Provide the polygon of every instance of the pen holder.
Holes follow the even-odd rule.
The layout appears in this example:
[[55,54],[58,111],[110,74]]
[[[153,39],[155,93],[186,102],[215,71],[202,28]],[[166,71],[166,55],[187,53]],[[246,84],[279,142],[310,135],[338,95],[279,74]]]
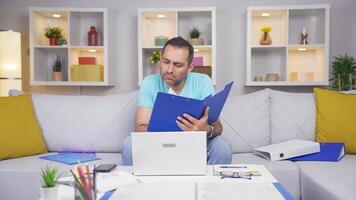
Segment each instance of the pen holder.
[[79,179],[79,181],[75,181],[74,184],[74,199],[77,200],[96,200],[96,181],[94,176],[92,175],[94,174],[90,174],[90,177],[87,176],[83,177],[85,181],[85,185],[82,180],[83,179]]

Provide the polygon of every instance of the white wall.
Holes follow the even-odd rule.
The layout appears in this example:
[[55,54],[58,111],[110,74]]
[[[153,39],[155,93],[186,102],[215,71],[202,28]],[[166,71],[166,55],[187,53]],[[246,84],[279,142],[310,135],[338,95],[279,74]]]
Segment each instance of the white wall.
[[[153,0],[51,0],[47,1],[41,0],[0,0],[0,29],[10,29],[22,32],[22,44],[23,50],[22,54],[23,70],[23,87],[26,91],[69,94],[100,95],[125,92],[138,89],[137,82],[138,77],[137,66],[137,8],[158,7],[167,7],[216,6],[217,28],[217,88],[220,89],[230,80],[234,80],[235,84],[232,91],[233,96],[249,93],[258,90],[263,89],[263,87],[247,87],[243,86],[245,75],[246,51],[246,6],[278,5],[313,4],[331,4],[330,39],[330,60],[335,56],[342,54],[347,53],[356,57],[356,28],[354,20],[356,17],[356,1],[352,0],[273,0],[266,1],[262,0]],[[114,46],[112,54],[115,58],[114,69],[111,73],[115,73],[116,79],[115,87],[29,87],[29,58],[28,54],[29,42],[28,6],[42,7],[104,7],[109,8],[109,22],[116,39],[110,38],[110,44]],[[311,92],[313,87],[272,87],[275,89],[300,92]]]

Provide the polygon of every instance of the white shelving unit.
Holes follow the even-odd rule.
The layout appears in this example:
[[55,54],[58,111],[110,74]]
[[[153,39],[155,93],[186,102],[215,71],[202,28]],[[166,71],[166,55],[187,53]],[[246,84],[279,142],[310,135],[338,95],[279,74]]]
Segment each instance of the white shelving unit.
[[[107,86],[112,85],[113,78],[109,74],[108,43],[108,16],[106,8],[63,8],[41,7],[29,7],[30,41],[30,85],[37,85],[70,86]],[[102,66],[101,77],[101,81],[72,81],[71,69],[74,65],[78,65],[78,57],[95,57],[96,64]],[[51,46],[48,43],[48,38],[45,37],[44,33],[46,27],[58,27],[62,29],[62,33],[68,44]],[[52,64],[58,56],[61,59],[63,67],[63,81],[52,81]],[[98,34],[98,46],[88,46],[88,32],[91,26],[95,27]],[[59,14],[60,16],[54,17],[53,14]]]
[[206,73],[210,75],[214,84],[216,83],[216,61],[215,57],[216,45],[216,32],[215,7],[199,7],[195,8],[150,8],[138,9],[138,74],[138,84],[140,85],[144,77],[155,72],[154,69],[154,64],[150,64],[150,56],[153,51],[161,51],[164,46],[155,46],[155,36],[167,36],[169,39],[177,36],[181,36],[186,39],[190,38],[189,32],[195,27],[201,31],[201,36],[199,37],[204,39],[204,45],[197,45],[193,46],[195,51],[194,53],[194,57],[203,57],[203,66],[196,66],[195,69],[198,72]]
[[[248,7],[247,22],[247,65],[246,86],[292,86],[325,85],[329,85],[329,26],[330,16],[329,12],[330,8],[329,5],[305,5],[301,6],[284,6],[262,7]],[[262,35],[260,28],[265,25],[271,25],[272,29],[270,33],[272,40],[272,45],[260,45],[259,41]],[[308,35],[307,39],[308,44],[301,44],[301,34],[304,27]],[[278,74],[279,81],[266,81],[267,74]]]

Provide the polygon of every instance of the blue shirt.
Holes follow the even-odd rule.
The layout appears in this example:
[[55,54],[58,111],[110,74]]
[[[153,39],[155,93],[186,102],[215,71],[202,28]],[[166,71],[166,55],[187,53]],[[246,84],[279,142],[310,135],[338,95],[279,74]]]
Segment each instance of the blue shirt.
[[[198,73],[191,73],[193,72],[187,74],[187,78],[184,86],[182,90],[179,95],[182,96],[192,98],[199,99],[201,100],[214,93],[214,87],[210,77],[204,74]],[[156,97],[158,92],[168,93],[168,89],[169,89],[159,73],[157,73],[145,77],[141,84],[138,106],[143,107],[153,108]]]

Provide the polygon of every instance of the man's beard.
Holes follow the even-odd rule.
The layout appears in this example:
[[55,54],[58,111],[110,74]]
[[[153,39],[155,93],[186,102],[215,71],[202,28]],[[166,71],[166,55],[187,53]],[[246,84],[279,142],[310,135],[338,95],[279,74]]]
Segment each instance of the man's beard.
[[[181,80],[175,79],[177,78],[173,75],[169,75],[166,73],[163,75],[164,79],[168,76],[171,78],[169,78],[170,80],[170,84],[168,85],[173,86],[177,86],[183,81]],[[167,82],[166,83],[167,85]]]

